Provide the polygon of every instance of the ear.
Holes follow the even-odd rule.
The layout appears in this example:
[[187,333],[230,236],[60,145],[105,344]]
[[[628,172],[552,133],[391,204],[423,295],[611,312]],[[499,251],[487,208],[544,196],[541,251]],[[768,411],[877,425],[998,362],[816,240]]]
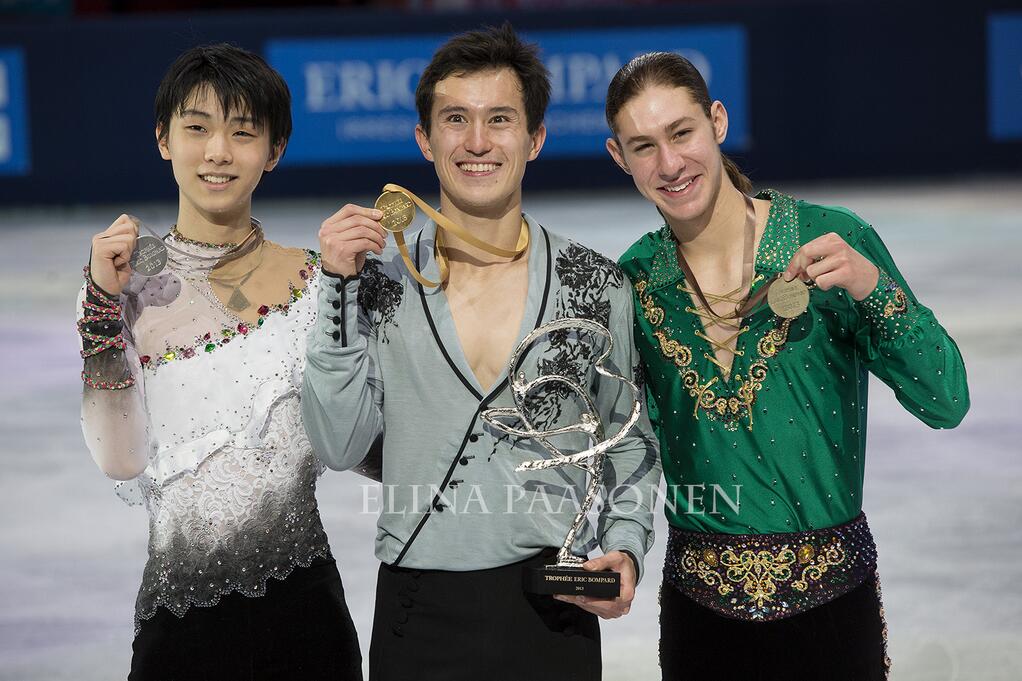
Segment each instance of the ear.
[[716,141],[718,145],[722,144],[726,138],[728,129],[728,115],[723,103],[718,100],[712,103],[710,113],[711,121],[713,125]]
[[157,127],[155,130],[155,135],[158,147],[161,157],[165,160],[171,160],[170,151],[168,145],[169,130],[167,136],[163,136],[161,127]]
[[286,147],[286,142],[282,142],[275,146],[271,151],[271,155],[264,167],[264,172],[271,172],[279,162],[283,154]]
[[431,149],[428,136],[421,124],[417,124],[415,130],[415,138],[422,154],[427,161],[434,162],[434,158]]
[[545,143],[547,132],[547,130],[544,123],[541,123],[535,132],[531,136],[531,149],[528,157],[528,161],[531,161],[538,157],[539,154]]
[[606,149],[616,163],[626,174],[631,175],[631,172],[624,158],[623,153],[617,141],[613,138],[608,138],[606,141]]

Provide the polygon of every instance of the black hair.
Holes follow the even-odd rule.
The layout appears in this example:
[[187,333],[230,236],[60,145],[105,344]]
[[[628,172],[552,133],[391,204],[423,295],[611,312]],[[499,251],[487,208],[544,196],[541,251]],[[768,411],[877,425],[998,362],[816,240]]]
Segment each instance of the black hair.
[[486,27],[480,30],[466,32],[453,37],[438,49],[419,79],[415,96],[420,125],[429,134],[436,83],[452,76],[468,75],[487,70],[509,68],[515,73],[520,83],[525,110],[527,130],[531,134],[535,133],[543,122],[551,91],[549,72],[538,56],[539,52],[537,45],[521,41],[510,22],[506,22],[500,27]]
[[227,43],[196,46],[181,54],[169,68],[158,88],[155,101],[155,120],[162,139],[166,138],[173,115],[181,113],[197,91],[208,87],[219,101],[225,116],[237,111],[251,117],[255,126],[265,129],[269,135],[271,151],[275,153],[276,148],[287,143],[292,129],[290,92],[283,78],[258,55]]

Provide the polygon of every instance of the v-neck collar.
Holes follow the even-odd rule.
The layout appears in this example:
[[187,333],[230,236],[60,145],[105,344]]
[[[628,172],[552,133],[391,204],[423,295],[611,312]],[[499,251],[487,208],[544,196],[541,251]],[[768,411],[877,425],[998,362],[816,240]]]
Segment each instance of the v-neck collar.
[[[784,271],[800,245],[797,202],[793,197],[770,189],[757,193],[756,198],[768,198],[771,203],[763,233],[757,246],[754,261],[754,278],[749,295],[754,294],[777,274]],[[655,235],[648,282],[650,292],[669,286],[691,303],[688,293],[679,290],[686,278],[678,261],[675,237],[666,223]],[[750,357],[734,355],[726,380],[721,369],[707,358],[702,363],[703,369],[718,377],[727,390],[733,390],[733,377],[745,370],[751,361]],[[735,349],[747,353],[756,346],[744,336],[771,320],[770,315],[764,315],[759,311],[755,311],[741,320],[741,326],[749,326],[749,330],[738,338]],[[707,353],[715,357],[713,345],[695,334],[696,330],[707,332],[700,316],[689,313],[693,318],[693,350],[698,349],[700,356]],[[668,297],[676,295],[672,290]]]
[[[507,368],[505,365],[488,393],[479,383],[464,354],[445,292],[441,285],[427,291],[421,284],[417,284],[421,304],[432,334],[447,363],[465,387],[480,402],[489,404],[508,384]],[[552,274],[552,263],[550,241],[546,230],[527,215],[524,215],[529,231],[528,289],[524,312],[516,343],[543,322],[550,290]],[[417,235],[415,250],[415,266],[426,278],[439,280],[439,268],[434,256],[436,225],[430,220]]]
[[[754,198],[769,199],[771,203],[765,228],[757,247],[754,262],[755,273],[778,273],[784,271],[799,246],[799,225],[796,200],[792,197],[772,189],[767,189],[758,193]],[[654,235],[654,246],[650,264],[648,284],[650,290],[656,290],[684,279],[684,273],[678,262],[675,237],[666,222]]]

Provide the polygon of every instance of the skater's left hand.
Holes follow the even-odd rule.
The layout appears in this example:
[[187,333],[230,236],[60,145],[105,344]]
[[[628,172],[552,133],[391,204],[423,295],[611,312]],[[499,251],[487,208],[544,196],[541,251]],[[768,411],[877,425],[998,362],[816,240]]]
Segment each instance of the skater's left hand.
[[821,236],[803,245],[797,250],[783,275],[785,281],[790,281],[796,277],[813,280],[819,289],[825,291],[835,286],[846,290],[858,302],[870,296],[879,281],[879,269],[864,256],[854,249],[837,234],[832,232]]
[[604,619],[614,619],[628,613],[635,594],[636,575],[633,561],[626,553],[619,551],[612,551],[607,554],[588,561],[581,566],[586,570],[591,571],[610,570],[621,574],[620,595],[614,599],[574,596],[554,595],[555,599],[573,604]]

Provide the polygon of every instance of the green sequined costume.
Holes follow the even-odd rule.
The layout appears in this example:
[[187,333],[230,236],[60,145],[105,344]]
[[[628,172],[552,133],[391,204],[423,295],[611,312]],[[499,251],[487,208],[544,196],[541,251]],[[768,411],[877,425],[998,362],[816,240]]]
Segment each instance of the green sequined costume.
[[831,527],[855,519],[861,510],[865,455],[868,371],[891,386],[902,406],[933,428],[952,428],[961,421],[970,405],[965,369],[957,346],[927,308],[918,303],[874,229],[847,209],[810,204],[770,190],[759,196],[772,204],[756,258],[753,293],[785,269],[798,247],[826,233],[835,232],[882,271],[874,293],[857,303],[843,289],[811,290],[809,310],[786,324],[764,304],[742,322],[750,329],[739,337],[729,381],[711,361],[712,347],[694,333],[703,328],[699,317],[686,310],[693,302],[680,288],[685,278],[678,264],[673,236],[667,226],[643,236],[621,257],[621,265],[632,281],[636,318],[636,344],[645,366],[650,415],[657,429],[668,490],[666,509],[671,526],[686,531],[732,534],[786,533]]

